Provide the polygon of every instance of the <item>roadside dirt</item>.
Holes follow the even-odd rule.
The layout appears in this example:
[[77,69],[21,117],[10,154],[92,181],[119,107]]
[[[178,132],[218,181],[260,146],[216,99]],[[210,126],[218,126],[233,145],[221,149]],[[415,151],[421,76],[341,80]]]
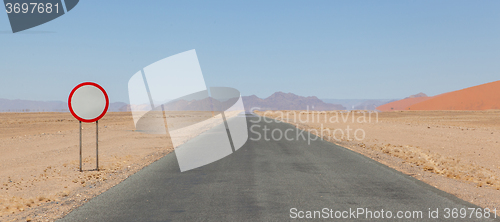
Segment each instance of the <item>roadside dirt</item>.
[[134,132],[135,127],[130,113],[109,113],[99,121],[99,171],[96,171],[96,160],[95,123],[83,123],[83,172],[79,172],[79,123],[68,113],[0,113],[0,221],[52,221],[61,217],[92,198],[117,184],[144,167],[173,151],[172,144],[166,135],[153,135]]

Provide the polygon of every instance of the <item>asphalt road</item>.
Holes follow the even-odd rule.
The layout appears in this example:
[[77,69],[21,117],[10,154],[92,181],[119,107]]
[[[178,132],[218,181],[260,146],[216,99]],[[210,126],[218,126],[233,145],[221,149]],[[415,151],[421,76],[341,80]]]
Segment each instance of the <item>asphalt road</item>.
[[[168,155],[137,173],[111,189],[88,202],[65,217],[60,221],[275,221],[312,220],[298,217],[308,217],[307,211],[321,211],[309,214],[321,220],[327,216],[335,220],[408,221],[419,216],[418,221],[457,221],[457,219],[446,219],[447,214],[445,208],[457,208],[458,214],[454,215],[460,217],[460,208],[478,208],[470,204],[356,153],[328,142],[319,140],[308,143],[306,133],[305,140],[296,138],[296,129],[291,125],[283,123],[269,123],[259,122],[249,134],[250,138],[244,146],[232,154],[222,159],[199,168],[181,173],[174,152]],[[289,138],[294,137],[293,142],[284,139],[277,141],[264,139],[264,126],[272,130],[279,129],[283,132],[290,127]],[[438,209],[438,219],[429,219],[429,208],[432,212]],[[464,221],[475,221],[476,215],[470,217],[470,209]],[[260,140],[254,141],[257,136],[258,131],[262,136]],[[410,218],[395,219],[399,214]],[[343,219],[335,219],[335,216],[348,217]],[[387,219],[389,210],[393,218]],[[272,138],[268,130],[266,138]],[[366,212],[358,215],[361,208]]]

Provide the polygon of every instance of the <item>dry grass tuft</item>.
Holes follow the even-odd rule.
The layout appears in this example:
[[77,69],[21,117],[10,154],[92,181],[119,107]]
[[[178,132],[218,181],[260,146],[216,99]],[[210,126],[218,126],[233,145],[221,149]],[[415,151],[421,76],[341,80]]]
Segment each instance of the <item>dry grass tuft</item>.
[[65,190],[59,193],[61,194],[58,194],[62,197],[66,197],[69,196],[70,192],[69,190]]

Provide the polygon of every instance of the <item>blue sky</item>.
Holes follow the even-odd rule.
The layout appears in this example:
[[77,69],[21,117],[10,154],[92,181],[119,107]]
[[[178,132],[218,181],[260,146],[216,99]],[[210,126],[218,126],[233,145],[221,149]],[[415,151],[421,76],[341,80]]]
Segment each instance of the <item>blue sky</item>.
[[65,100],[73,87],[84,81],[98,82],[107,90],[112,102],[120,101],[128,102],[127,84],[130,77],[142,68],[163,58],[195,48],[208,86],[224,86],[236,88],[244,95],[255,94],[260,97],[266,97],[277,91],[292,92],[300,95],[336,99],[354,99],[401,98],[421,92],[433,95],[498,80],[500,76],[500,1],[265,1],[101,1],[83,0],[69,13],[50,22],[23,32],[11,34],[6,11],[0,11],[0,98],[38,100]]

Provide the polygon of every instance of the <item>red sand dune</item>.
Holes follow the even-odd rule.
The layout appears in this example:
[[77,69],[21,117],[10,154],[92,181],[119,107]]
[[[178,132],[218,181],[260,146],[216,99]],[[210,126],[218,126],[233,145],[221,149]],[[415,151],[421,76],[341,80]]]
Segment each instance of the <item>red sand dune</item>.
[[500,109],[500,81],[496,81],[494,82],[488,83],[459,90],[434,96],[427,100],[419,103],[408,106],[405,110],[477,110]]
[[415,104],[428,100],[433,97],[415,97],[411,98],[407,98],[389,103],[379,106],[375,109],[382,111],[389,111],[400,110],[404,110],[408,107],[414,104]]

